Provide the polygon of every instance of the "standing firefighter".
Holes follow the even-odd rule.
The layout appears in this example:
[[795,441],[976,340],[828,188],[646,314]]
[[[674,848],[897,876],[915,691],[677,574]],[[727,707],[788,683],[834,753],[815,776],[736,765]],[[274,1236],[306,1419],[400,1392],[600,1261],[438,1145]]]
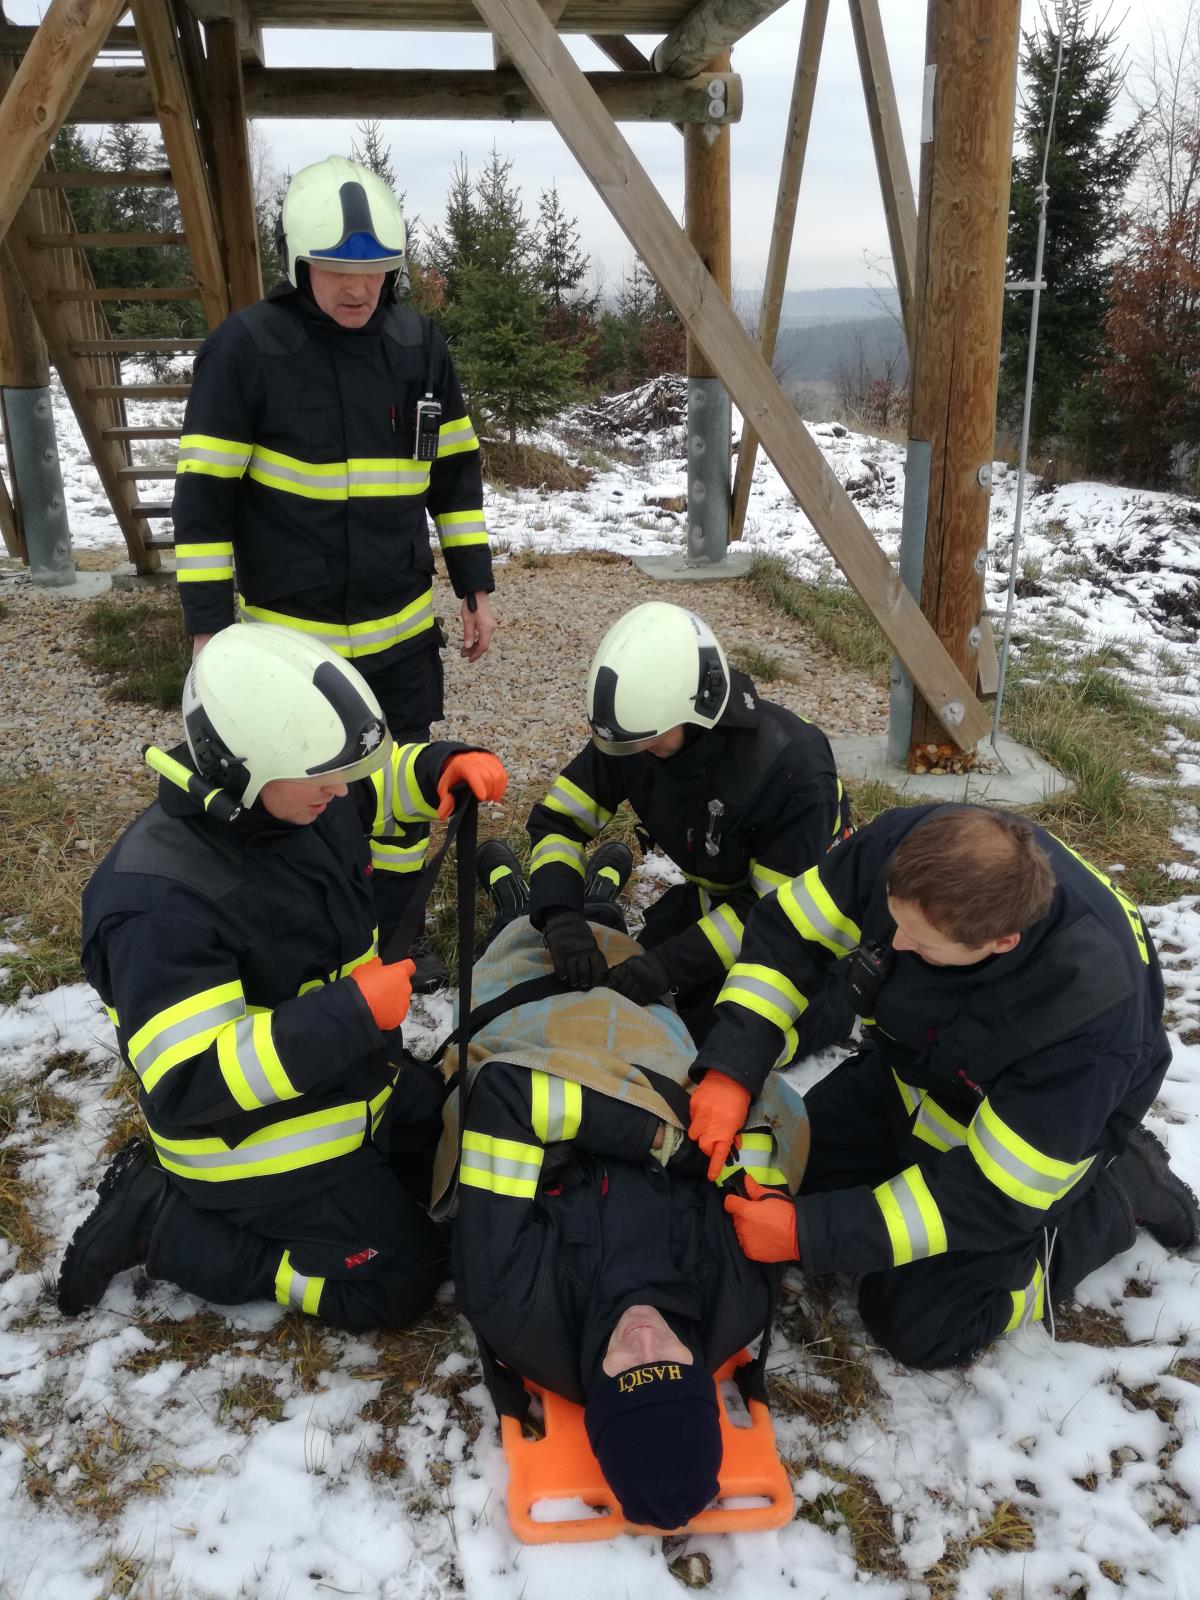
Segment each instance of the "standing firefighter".
[[1165,1076],[1171,1054],[1162,1023],[1163,987],[1155,950],[1135,905],[1106,877],[1047,832],[1001,812],[947,804],[890,811],[757,909],[717,1006],[718,1020],[696,1060],[690,1131],[716,1169],[775,1060],[788,1056],[788,1039],[828,964],[844,958],[865,1033],[860,1051],[806,1094],[813,1148],[799,1199],[728,1198],[743,1246],[756,1260],[799,1260],[807,1271],[863,1274],[858,1304],[869,1331],[896,1359],[930,1369],[967,1361],[1001,1332],[1041,1318],[1050,1303],[1069,1297],[1084,1276],[1131,1245],[1140,1222],[1167,1248],[1184,1249],[1197,1239],[1197,1204],[1142,1121]]
[[[710,1027],[713,1001],[742,944],[743,918],[753,904],[817,860],[849,832],[849,814],[828,742],[818,727],[759,697],[751,679],[729,667],[724,651],[703,618],[675,605],[648,602],[625,614],[604,636],[591,665],[587,691],[592,740],[569,764],[529,816],[531,918],[543,931],[558,975],[578,989],[606,983],[640,1004],[676,990],[681,1014],[698,1040]],[[628,800],[646,837],[668,855],[686,877],[648,909],[640,953],[609,970],[582,910],[610,881],[614,892],[630,871],[631,855],[620,843],[601,846],[588,863],[586,848]],[[834,1004],[805,1041],[812,1047],[836,1037],[849,1016]]]
[[[299,171],[284,196],[279,239],[288,278],[260,302],[231,316],[210,336],[197,358],[180,446],[174,506],[178,579],[185,621],[198,649],[238,615],[295,629],[352,661],[371,685],[397,742],[424,741],[443,712],[441,635],[433,610],[433,564],[428,517],[433,516],[452,586],[462,602],[463,652],[473,662],[487,651],[495,626],[488,597],[493,586],[477,441],[443,337],[431,321],[396,301],[397,281],[405,271],[405,224],[395,196],[379,177],[339,156]],[[427,829],[401,843],[382,841],[376,855],[377,889],[384,931],[396,918],[424,858]]]
[[73,1237],[58,1280],[60,1309],[73,1315],[98,1302],[115,1272],[144,1261],[149,1273],[223,1305],[270,1298],[355,1331],[405,1323],[428,1305],[442,1270],[442,1247],[425,1209],[441,1100],[439,1076],[404,1055],[398,1029],[408,1009],[412,962],[382,962],[376,934],[367,836],[402,821],[450,815],[455,784],[466,783],[479,798],[499,799],[506,780],[496,757],[451,744],[393,746],[376,699],[357,672],[323,645],[288,630],[251,623],[222,631],[193,663],[183,695],[187,746],[149,756],[161,778],[158,801],[127,829],[93,875],[83,895],[83,964],[116,1028],[122,1058],[138,1078],[138,1096],[152,1144],[126,1147],[101,1182],[99,1203]]

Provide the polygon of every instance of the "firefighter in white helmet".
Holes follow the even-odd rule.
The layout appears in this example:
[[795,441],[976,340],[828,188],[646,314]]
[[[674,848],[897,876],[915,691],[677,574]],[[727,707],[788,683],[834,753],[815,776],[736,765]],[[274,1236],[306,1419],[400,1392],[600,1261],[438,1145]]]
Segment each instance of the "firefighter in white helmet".
[[380,958],[370,873],[380,848],[406,848],[408,831],[454,809],[453,787],[464,782],[480,800],[500,798],[505,771],[494,755],[454,743],[398,744],[386,729],[378,701],[355,668],[324,645],[283,628],[245,623],[220,632],[192,664],[183,697],[186,745],[146,754],[160,778],[158,800],[127,829],[99,866],[83,894],[83,965],[116,1030],[121,1059],[133,1071],[148,1135],[119,1153],[65,1255],[59,1281],[59,1307],[74,1315],[99,1302],[114,1274],[135,1264],[221,1305],[271,1298],[350,1330],[402,1324],[425,1310],[442,1272],[443,1247],[426,1214],[433,1145],[440,1129],[441,1077],[405,1054],[398,1029],[408,1010],[412,962]]
[[[478,444],[444,340],[437,327],[397,298],[405,276],[406,231],[400,206],[387,184],[363,167],[334,155],[295,174],[284,199],[277,239],[287,277],[265,299],[232,314],[208,338],[197,359],[181,437],[173,512],[180,597],[197,649],[238,615],[293,628],[352,661],[371,684],[395,739],[423,741],[443,714],[441,631],[434,614],[429,516],[434,520],[449,579],[460,600],[464,654],[474,662],[487,651],[495,625],[489,595],[494,586],[484,514]],[[377,863],[376,883],[383,931],[394,923],[421,859],[411,851]]]

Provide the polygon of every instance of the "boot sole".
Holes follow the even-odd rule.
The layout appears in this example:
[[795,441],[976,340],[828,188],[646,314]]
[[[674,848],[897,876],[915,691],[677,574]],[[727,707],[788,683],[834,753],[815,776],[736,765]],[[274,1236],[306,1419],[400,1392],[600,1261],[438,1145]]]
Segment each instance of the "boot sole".
[[[139,1171],[151,1164],[151,1152],[145,1141],[139,1139],[130,1142],[119,1151],[103,1176],[97,1190],[97,1200],[91,1211],[75,1231],[65,1249],[56,1284],[56,1301],[64,1315],[77,1315],[95,1305],[104,1292],[95,1301],[80,1300],[79,1296],[67,1297],[66,1291],[90,1225],[128,1173],[135,1177]],[[69,1304],[63,1303],[69,1298]]]

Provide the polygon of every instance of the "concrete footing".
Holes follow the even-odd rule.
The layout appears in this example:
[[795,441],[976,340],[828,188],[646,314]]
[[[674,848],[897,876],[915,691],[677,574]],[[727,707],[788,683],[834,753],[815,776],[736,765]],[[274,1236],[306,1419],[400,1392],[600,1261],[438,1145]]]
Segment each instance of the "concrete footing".
[[123,591],[131,591],[168,586],[173,586],[176,582],[176,570],[174,557],[163,557],[159,570],[146,574],[138,574],[131,563],[124,563],[111,573],[112,588]]
[[940,800],[982,802],[1000,805],[1032,805],[1071,787],[1070,781],[1031,750],[1002,734],[994,751],[990,743],[981,746],[981,767],[963,774],[914,774],[889,761],[887,736],[853,736],[829,738],[842,777],[873,779],[886,783],[905,795]]
[[637,570],[659,581],[708,582],[746,577],[750,569],[752,558],[749,554],[732,554],[719,561],[695,561],[683,553],[679,555],[635,557],[633,563]]

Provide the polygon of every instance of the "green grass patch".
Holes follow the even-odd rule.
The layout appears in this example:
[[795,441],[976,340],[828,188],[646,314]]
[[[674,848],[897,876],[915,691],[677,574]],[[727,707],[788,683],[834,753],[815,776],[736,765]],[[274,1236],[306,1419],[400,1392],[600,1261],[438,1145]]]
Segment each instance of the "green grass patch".
[[888,680],[891,652],[874,618],[856,594],[845,585],[824,574],[818,583],[808,583],[794,577],[781,557],[756,555],[752,562],[748,582],[766,603],[796,621],[841,659],[863,671],[882,684]]
[[750,646],[732,649],[729,653],[729,658],[733,666],[749,675],[757,683],[772,683],[787,677],[783,664],[778,657],[756,647]]
[[78,652],[86,664],[109,679],[109,695],[116,700],[144,703],[165,710],[178,706],[191,657],[191,644],[175,594],[164,593],[160,598],[128,600],[108,596],[92,603],[84,619],[85,641]]

